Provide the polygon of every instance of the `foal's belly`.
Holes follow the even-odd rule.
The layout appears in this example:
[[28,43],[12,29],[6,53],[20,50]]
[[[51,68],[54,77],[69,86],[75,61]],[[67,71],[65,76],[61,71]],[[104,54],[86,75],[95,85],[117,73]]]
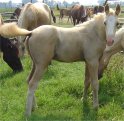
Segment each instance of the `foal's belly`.
[[80,61],[84,60],[83,52],[76,50],[58,50],[60,51],[56,51],[54,55],[54,58],[53,59],[63,62],[73,62]]

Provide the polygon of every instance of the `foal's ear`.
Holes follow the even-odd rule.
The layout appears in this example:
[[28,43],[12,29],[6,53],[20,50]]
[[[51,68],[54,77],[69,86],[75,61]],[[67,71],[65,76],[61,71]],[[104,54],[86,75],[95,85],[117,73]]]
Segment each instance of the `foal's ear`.
[[109,12],[109,5],[107,3],[105,6],[105,11],[107,15]]
[[121,10],[120,6],[121,5],[117,4],[115,13],[117,14],[115,15],[119,15],[119,14]]

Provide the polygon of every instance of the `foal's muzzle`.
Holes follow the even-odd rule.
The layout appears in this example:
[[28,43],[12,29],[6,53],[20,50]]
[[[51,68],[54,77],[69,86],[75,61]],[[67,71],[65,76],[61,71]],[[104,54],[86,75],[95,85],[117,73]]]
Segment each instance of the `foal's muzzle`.
[[114,39],[110,37],[108,37],[107,40],[107,45],[110,46],[114,43]]

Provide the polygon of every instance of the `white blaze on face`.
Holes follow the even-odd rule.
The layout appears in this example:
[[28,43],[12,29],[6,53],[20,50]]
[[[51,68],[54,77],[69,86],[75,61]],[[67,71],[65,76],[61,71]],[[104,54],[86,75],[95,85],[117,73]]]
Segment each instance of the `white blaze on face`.
[[113,44],[116,30],[117,18],[115,15],[109,15],[108,17],[107,15],[106,22],[106,34],[107,40],[107,44],[110,46]]

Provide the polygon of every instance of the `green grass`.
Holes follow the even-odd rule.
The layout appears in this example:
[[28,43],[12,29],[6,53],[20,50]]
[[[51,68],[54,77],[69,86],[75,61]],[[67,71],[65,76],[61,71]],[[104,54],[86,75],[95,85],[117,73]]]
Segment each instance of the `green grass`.
[[[92,94],[90,89],[88,97],[87,103],[84,103],[80,100],[83,94],[84,84],[84,69],[85,65],[83,62],[69,63],[63,63],[55,61],[52,61],[52,65],[48,67],[48,68],[42,79],[39,84],[35,94],[37,99],[38,108],[34,111],[28,121],[124,121],[124,54],[117,54],[113,56],[107,69],[104,74],[103,78],[100,80],[100,84],[99,97],[100,107],[98,111],[93,110],[92,105]],[[31,61],[28,55],[25,58],[21,59],[24,69],[24,71],[20,73],[13,73],[6,63],[0,58],[0,121],[24,121],[26,120],[24,116],[26,98],[27,94],[27,88],[28,88],[27,84],[26,79],[31,69]],[[54,25],[67,27],[71,27],[73,25],[70,23],[66,23],[66,17],[64,20]]]
[[[100,107],[97,113],[92,108],[92,96],[90,91],[86,105],[81,100],[83,93],[84,84],[83,86],[84,78],[84,63],[81,62],[77,63],[61,63],[56,61],[52,61],[52,65],[48,69],[44,75],[42,80],[40,82],[35,94],[37,98],[38,108],[33,112],[31,117],[27,120],[32,121],[94,121],[98,120],[99,121],[103,120],[124,121],[124,108],[122,104],[124,104],[124,71],[122,67],[124,65],[123,60],[124,58],[122,54],[116,54],[112,59],[107,70],[104,75],[104,76],[100,81],[100,89],[99,93]],[[25,121],[24,114],[26,98],[27,90],[27,86],[26,79],[31,69],[31,63],[30,59],[27,55],[22,61],[24,67],[24,71],[20,73],[14,74],[7,64],[0,60],[0,121]]]

